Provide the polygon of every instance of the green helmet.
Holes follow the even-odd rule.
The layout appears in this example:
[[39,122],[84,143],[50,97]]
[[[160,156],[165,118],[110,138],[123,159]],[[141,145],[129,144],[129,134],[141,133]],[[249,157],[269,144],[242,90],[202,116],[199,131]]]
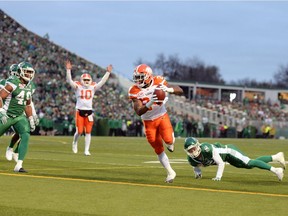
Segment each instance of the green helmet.
[[188,155],[189,156],[192,158],[196,158],[200,155],[201,151],[200,144],[198,140],[196,138],[192,137],[189,137],[185,139],[184,145],[184,149]]
[[35,70],[34,70],[32,65],[30,63],[26,62],[22,62],[18,64],[18,72],[20,77],[24,79],[24,80],[29,82],[30,81],[34,78],[35,72]]
[[19,69],[17,64],[12,64],[9,69],[9,75],[11,76],[15,76],[19,77],[18,69]]

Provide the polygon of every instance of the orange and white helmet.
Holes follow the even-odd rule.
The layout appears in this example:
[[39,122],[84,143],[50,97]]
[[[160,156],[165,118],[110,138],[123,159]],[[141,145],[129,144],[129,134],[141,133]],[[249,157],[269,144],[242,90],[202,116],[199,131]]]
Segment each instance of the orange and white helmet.
[[91,74],[85,73],[81,75],[81,84],[84,86],[90,86],[92,82],[92,79],[90,75]]
[[152,80],[152,76],[153,74],[152,70],[148,65],[144,64],[140,64],[134,69],[133,78],[134,84],[135,82],[137,86],[141,88],[148,86],[149,86]]

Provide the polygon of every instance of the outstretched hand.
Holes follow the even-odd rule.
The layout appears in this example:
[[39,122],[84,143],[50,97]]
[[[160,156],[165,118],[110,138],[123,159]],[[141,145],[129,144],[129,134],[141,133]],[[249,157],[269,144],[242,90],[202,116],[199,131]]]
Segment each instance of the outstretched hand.
[[111,64],[107,66],[106,71],[110,73],[112,72],[113,68],[113,66]]
[[166,92],[171,93],[175,92],[174,91],[173,87],[168,87],[162,84],[161,83],[160,89],[161,89]]
[[158,98],[156,94],[153,94],[153,95],[148,103],[147,102],[145,106],[149,109],[154,103],[155,102],[159,99]]
[[72,65],[70,61],[71,60],[66,60],[65,65],[66,63],[66,68],[67,70],[71,70],[72,69]]

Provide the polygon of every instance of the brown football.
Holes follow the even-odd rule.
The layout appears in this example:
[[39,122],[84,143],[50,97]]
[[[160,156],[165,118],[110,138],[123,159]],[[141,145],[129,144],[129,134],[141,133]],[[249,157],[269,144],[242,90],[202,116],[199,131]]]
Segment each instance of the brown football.
[[[158,100],[164,100],[166,96],[166,95],[165,91],[162,90],[158,88],[158,85],[154,91],[154,94],[158,95],[157,96]],[[158,102],[157,104],[162,104],[162,102]]]

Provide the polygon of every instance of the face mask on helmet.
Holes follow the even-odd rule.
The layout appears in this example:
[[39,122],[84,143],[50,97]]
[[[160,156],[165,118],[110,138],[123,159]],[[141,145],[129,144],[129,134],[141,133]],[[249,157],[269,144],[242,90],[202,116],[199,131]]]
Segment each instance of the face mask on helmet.
[[18,64],[18,72],[20,77],[24,79],[24,80],[28,82],[32,80],[34,78],[35,72],[35,71],[30,63],[26,62],[22,62]]
[[81,75],[81,84],[84,86],[90,86],[92,82],[92,79],[90,75],[86,73],[85,73]]
[[19,69],[17,64],[12,64],[9,69],[9,76],[15,76],[19,77],[18,69]]
[[148,65],[144,64],[139,64],[135,69],[133,75],[133,80],[136,85],[141,88],[148,86],[149,86],[152,80],[152,74],[153,74],[152,70]]
[[195,138],[191,137],[187,138],[186,137],[184,145],[184,149],[188,156],[190,156],[192,158],[196,158],[200,155],[201,151],[200,145],[199,141]]

